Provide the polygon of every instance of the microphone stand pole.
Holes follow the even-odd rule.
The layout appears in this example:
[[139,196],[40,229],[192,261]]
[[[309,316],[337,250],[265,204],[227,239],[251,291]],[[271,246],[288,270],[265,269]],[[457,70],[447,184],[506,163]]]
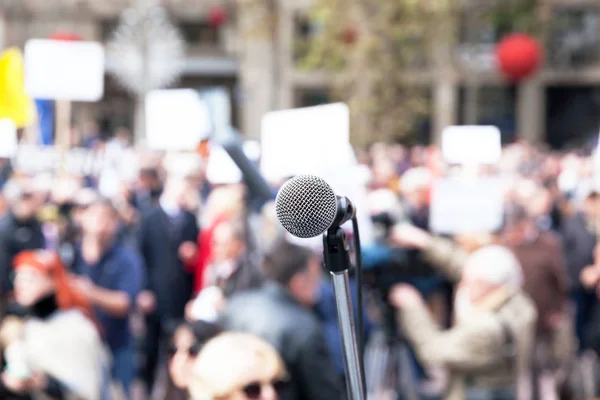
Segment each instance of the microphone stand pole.
[[323,234],[323,247],[325,266],[332,276],[335,298],[336,302],[346,376],[346,383],[349,400],[365,400],[365,393],[360,358],[360,353],[356,333],[356,327],[351,296],[349,273],[350,263],[349,248],[345,233],[342,228],[335,224]]

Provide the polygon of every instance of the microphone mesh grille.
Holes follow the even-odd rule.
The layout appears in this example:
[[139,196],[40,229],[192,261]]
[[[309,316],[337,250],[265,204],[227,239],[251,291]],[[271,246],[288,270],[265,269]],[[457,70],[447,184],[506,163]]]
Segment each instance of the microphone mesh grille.
[[293,235],[300,238],[308,238],[315,237],[324,232],[332,225],[337,213],[337,198],[332,188],[321,178],[311,175],[301,175],[291,179],[283,185],[276,197],[276,213],[279,221],[286,230]]

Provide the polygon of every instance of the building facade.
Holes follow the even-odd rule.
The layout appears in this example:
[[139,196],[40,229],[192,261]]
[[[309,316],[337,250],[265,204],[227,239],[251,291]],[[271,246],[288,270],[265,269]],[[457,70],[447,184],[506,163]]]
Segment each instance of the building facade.
[[[556,147],[574,143],[598,132],[600,124],[600,2],[585,0],[545,0],[538,10],[540,20],[546,22],[542,37],[546,50],[544,67],[533,77],[516,87],[506,83],[494,66],[494,46],[502,33],[492,26],[471,26],[476,17],[457,20],[457,26],[440,36],[441,46],[454,49],[434,59],[427,70],[420,72],[419,77],[430,96],[430,117],[424,125],[431,141],[438,140],[443,128],[448,125],[474,123],[498,125],[508,135],[518,135],[532,142],[547,142]],[[298,26],[313,0],[237,0],[225,1],[161,0],[173,22],[178,25],[187,43],[187,54],[184,74],[177,86],[184,87],[224,86],[230,89],[234,122],[248,137],[259,137],[261,117],[268,111],[329,102],[330,77],[321,71],[307,72],[297,68],[293,55],[294,44],[303,31]],[[120,13],[138,0],[2,0],[0,34],[0,45],[22,47],[28,38],[46,37],[59,30],[73,31],[85,39],[106,42],[117,23]],[[106,129],[132,125],[133,99],[107,75],[104,100],[97,104],[76,104],[77,118],[95,118],[105,121]],[[218,3],[230,12],[222,26],[214,27],[208,23],[208,11]],[[264,23],[275,14],[278,24]]]

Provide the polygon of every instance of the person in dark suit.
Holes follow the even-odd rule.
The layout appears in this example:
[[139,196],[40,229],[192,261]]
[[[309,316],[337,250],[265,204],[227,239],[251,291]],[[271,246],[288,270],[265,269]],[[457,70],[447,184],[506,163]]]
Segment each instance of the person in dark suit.
[[138,307],[146,316],[146,341],[145,345],[146,365],[142,372],[142,377],[150,392],[154,385],[156,368],[163,354],[167,330],[173,322],[183,319],[186,303],[192,297],[194,263],[197,253],[196,241],[199,233],[196,217],[184,208],[184,196],[190,185],[186,179],[172,176],[167,179],[164,191],[159,201],[159,205],[142,218],[139,234],[140,249],[147,269],[145,290],[140,293],[137,300]]

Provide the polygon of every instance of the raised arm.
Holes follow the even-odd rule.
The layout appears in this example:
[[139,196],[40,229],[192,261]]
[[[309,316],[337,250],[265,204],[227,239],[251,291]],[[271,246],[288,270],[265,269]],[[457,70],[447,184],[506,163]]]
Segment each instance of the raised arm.
[[428,261],[442,272],[449,280],[456,281],[460,280],[462,272],[468,253],[463,249],[450,240],[435,236],[426,231],[409,224],[400,224],[394,228],[391,239],[393,243],[398,246],[422,250]]

